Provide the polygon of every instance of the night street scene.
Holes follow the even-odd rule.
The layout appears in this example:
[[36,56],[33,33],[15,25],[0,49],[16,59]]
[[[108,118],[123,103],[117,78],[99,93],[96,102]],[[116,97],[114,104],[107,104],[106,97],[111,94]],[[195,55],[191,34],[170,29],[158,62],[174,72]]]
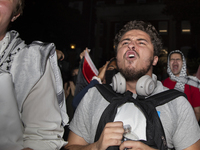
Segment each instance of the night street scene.
[[[27,43],[37,39],[46,42],[53,42],[59,50],[63,51],[65,57],[66,65],[72,68],[76,65],[79,58],[79,54],[87,47],[91,50],[90,55],[97,68],[101,67],[105,62],[114,56],[113,40],[115,35],[122,26],[127,22],[131,20],[142,20],[150,22],[157,28],[162,39],[164,48],[159,60],[159,62],[154,70],[155,71],[160,74],[166,69],[167,55],[171,50],[179,49],[182,51],[189,61],[188,65],[197,68],[199,63],[200,43],[200,23],[199,19],[200,15],[200,1],[182,0],[104,0],[66,0],[26,0],[25,5],[24,14],[12,25],[12,29],[18,30],[22,39],[26,39]],[[76,46],[73,48],[70,46]]]

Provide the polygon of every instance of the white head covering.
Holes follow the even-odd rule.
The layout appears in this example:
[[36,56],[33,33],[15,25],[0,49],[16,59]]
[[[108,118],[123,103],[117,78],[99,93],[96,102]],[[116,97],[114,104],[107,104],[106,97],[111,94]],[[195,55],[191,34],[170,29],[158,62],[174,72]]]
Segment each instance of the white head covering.
[[[183,54],[180,50],[173,50],[175,51],[171,51],[168,57],[167,72],[170,78],[171,79],[177,82],[174,89],[176,89],[182,92],[184,92],[185,84],[187,84],[195,87],[200,88],[200,80],[195,80],[192,78],[188,76],[187,77],[186,62],[185,58]],[[172,53],[177,53],[181,54],[183,63],[181,71],[179,77],[175,76],[172,72],[170,66],[170,58],[171,54],[174,54]]]

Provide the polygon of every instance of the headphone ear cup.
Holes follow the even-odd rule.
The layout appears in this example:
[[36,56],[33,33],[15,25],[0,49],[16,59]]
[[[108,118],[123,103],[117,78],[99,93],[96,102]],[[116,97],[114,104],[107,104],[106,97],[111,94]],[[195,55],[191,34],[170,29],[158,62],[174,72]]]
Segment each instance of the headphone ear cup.
[[126,90],[126,81],[124,77],[122,76],[120,72],[119,72],[113,76],[112,81],[112,87],[115,92],[123,94]]
[[156,85],[155,86],[155,82],[149,75],[145,75],[143,76],[137,81],[136,86],[136,91],[138,95],[143,96],[147,96],[151,94],[154,90]]

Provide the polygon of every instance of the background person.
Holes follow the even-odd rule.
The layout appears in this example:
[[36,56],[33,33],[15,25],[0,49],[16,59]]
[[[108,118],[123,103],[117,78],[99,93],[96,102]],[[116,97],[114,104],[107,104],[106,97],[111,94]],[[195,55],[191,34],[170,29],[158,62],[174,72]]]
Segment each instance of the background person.
[[185,93],[187,96],[188,100],[192,106],[194,110],[197,120],[198,122],[200,119],[200,92],[198,87],[200,84],[198,80],[195,80],[187,75],[186,62],[185,58],[183,54],[180,50],[175,50],[170,52],[168,57],[167,72],[169,76],[168,78],[163,81],[163,85],[169,88],[170,89],[176,89],[180,91]]
[[76,95],[73,100],[73,104],[74,110],[75,110],[83,97],[88,90],[97,84],[108,84],[112,83],[112,77],[118,72],[117,69],[116,62],[116,58],[112,58],[111,60],[106,62],[106,64],[99,69],[99,73],[98,76],[94,76],[91,82]]

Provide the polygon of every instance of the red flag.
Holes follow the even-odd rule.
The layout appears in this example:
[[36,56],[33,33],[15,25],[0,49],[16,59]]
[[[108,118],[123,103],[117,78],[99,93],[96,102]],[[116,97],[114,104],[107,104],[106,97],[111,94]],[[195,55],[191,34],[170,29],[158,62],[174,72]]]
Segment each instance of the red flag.
[[86,51],[85,54],[85,58],[83,64],[82,72],[84,76],[88,83],[90,83],[90,80],[91,82],[93,76],[97,76],[98,75],[98,71],[96,67],[90,57],[88,53]]

